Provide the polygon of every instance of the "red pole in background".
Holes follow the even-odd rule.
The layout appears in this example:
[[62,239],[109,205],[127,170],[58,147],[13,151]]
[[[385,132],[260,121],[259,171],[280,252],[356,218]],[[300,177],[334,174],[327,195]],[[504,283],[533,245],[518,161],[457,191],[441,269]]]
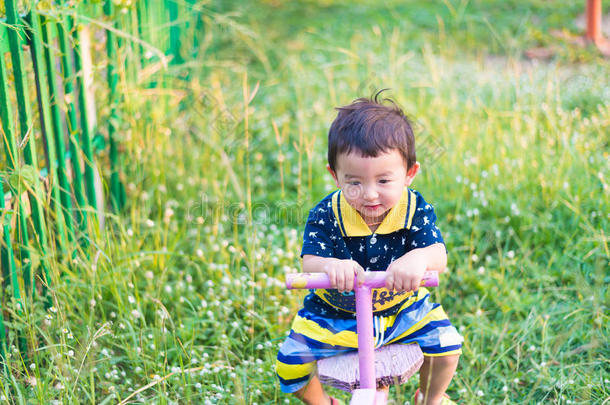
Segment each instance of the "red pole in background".
[[[591,44],[594,44],[601,54],[610,59],[610,40],[603,37],[602,28],[602,0],[587,0],[585,13],[586,23],[586,32],[582,35],[577,36],[563,30],[553,30],[549,33],[555,37],[568,41],[570,43],[580,47],[587,47]],[[557,48],[552,45],[551,46],[532,48],[525,51],[525,55],[533,59],[548,59],[554,56],[557,52]]]
[[601,0],[587,0],[586,11],[586,22],[587,26],[586,35],[586,39],[596,44],[600,44],[603,37],[601,31],[602,9],[602,4]]

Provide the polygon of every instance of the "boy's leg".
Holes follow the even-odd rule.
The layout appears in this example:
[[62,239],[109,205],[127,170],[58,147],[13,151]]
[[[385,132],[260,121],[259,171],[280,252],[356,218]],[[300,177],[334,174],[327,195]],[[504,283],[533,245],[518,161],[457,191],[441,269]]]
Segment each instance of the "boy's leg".
[[444,356],[425,356],[423,364],[419,371],[420,377],[420,381],[419,398],[416,398],[416,405],[435,405],[440,404],[444,394],[452,379],[458,364],[459,354]]
[[309,381],[307,385],[294,393],[294,395],[305,403],[309,405],[322,405],[331,404],[330,398],[325,392],[322,386],[318,377],[315,374]]

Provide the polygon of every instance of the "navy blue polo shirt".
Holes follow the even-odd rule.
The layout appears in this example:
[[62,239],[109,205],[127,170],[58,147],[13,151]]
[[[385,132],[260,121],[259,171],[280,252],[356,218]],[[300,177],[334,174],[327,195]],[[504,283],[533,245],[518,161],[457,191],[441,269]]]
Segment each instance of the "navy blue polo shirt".
[[[424,247],[437,243],[444,243],[440,230],[435,226],[436,216],[433,209],[417,191],[405,188],[400,200],[389,212],[376,230],[372,232],[358,212],[350,206],[340,189],[323,198],[310,212],[305,228],[301,256],[306,255],[343,259],[352,259],[359,263],[366,271],[385,271],[389,264],[411,250]],[[335,289],[318,289],[311,292],[305,299],[304,304],[305,308],[315,313],[340,317],[353,317],[355,312],[355,299],[353,291],[340,293]],[[402,304],[412,293],[408,292],[397,293],[381,288],[373,290],[373,308],[375,315],[385,316],[396,313]]]

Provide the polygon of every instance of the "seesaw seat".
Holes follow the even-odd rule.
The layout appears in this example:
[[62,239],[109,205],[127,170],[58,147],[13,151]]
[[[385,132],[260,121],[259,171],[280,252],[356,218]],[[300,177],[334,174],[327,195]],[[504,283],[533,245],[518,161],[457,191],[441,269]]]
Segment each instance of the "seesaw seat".
[[[388,386],[394,384],[401,384],[407,381],[413,374],[417,372],[423,363],[423,353],[417,344],[393,344],[375,349],[375,366],[377,387]],[[324,384],[332,386],[347,392],[351,392],[359,388],[359,363],[357,350],[348,354],[336,356],[320,360],[317,363],[319,380]]]

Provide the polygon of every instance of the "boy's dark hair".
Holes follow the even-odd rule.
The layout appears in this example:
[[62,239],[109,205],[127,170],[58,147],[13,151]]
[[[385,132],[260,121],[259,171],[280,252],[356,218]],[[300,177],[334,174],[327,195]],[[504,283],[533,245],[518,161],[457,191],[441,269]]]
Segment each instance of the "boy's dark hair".
[[360,98],[346,106],[337,108],[338,115],[331,125],[328,136],[328,162],[331,169],[336,170],[337,156],[342,153],[348,153],[355,151],[366,157],[375,157],[382,153],[395,149],[399,151],[405,162],[408,170],[416,163],[416,157],[414,136],[411,124],[401,109],[393,100],[386,98],[379,99],[380,94],[387,89],[379,90],[372,98]]

